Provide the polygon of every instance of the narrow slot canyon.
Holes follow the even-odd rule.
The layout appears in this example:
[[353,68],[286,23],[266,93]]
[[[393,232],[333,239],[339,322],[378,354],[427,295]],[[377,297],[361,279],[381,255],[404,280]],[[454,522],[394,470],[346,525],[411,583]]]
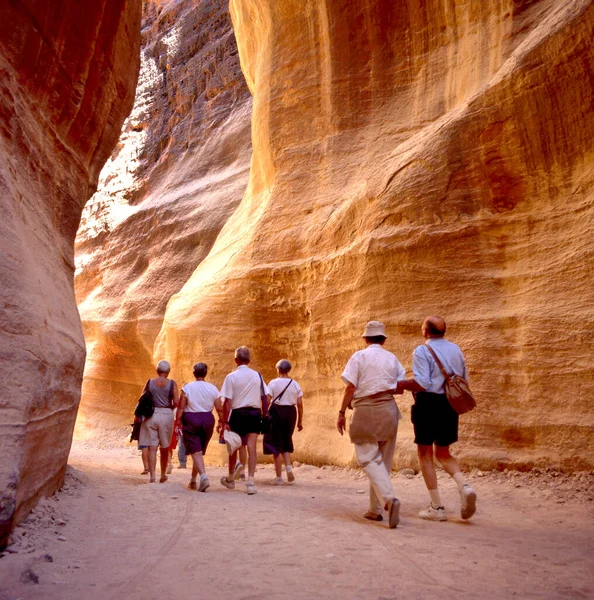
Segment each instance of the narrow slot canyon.
[[[0,569],[0,599],[150,597],[169,592],[227,598],[429,598],[588,597],[594,590],[588,559],[594,549],[594,413],[589,396],[594,387],[594,288],[590,275],[594,251],[594,2],[590,0],[407,1],[102,0],[90,5],[73,0],[33,1],[6,2],[0,9],[0,192],[2,198],[0,351],[4,361],[0,407]],[[351,354],[365,346],[360,336],[366,321],[380,320],[389,334],[386,343],[412,377],[412,351],[423,342],[421,323],[430,313],[446,317],[449,338],[463,349],[478,408],[460,417],[460,436],[452,450],[479,496],[479,511],[471,523],[450,514],[448,524],[426,523],[416,517],[426,498],[411,421],[412,395],[396,396],[401,415],[391,479],[402,503],[402,521],[396,532],[363,520],[368,483],[348,436],[338,436],[335,419],[345,388],[340,376]],[[187,490],[188,472],[175,469],[164,485],[146,485],[136,444],[127,441],[136,402],[159,360],[167,359],[177,384],[193,381],[193,364],[208,363],[208,380],[220,389],[241,344],[252,349],[252,366],[270,382],[278,359],[289,358],[304,395],[304,429],[295,435],[296,485],[273,489],[274,467],[260,456],[257,496],[233,493],[220,486],[229,456],[214,435],[205,458],[213,486],[206,495]],[[448,508],[458,502],[446,472],[438,471]]]

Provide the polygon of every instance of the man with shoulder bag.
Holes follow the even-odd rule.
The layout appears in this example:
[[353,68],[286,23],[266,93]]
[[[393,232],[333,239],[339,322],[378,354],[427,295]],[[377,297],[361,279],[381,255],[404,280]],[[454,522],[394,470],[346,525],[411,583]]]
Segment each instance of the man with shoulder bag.
[[419,518],[435,521],[446,521],[447,517],[439,494],[434,463],[434,456],[458,485],[461,501],[461,519],[469,519],[476,511],[476,493],[466,481],[457,461],[450,453],[449,446],[458,440],[458,416],[477,406],[468,387],[465,359],[461,349],[455,344],[445,339],[446,323],[440,316],[429,316],[423,322],[422,331],[427,343],[416,348],[413,354],[413,369],[414,379],[400,383],[401,387],[414,393],[415,402],[411,410],[411,415],[422,473],[431,501],[428,508],[419,512]]

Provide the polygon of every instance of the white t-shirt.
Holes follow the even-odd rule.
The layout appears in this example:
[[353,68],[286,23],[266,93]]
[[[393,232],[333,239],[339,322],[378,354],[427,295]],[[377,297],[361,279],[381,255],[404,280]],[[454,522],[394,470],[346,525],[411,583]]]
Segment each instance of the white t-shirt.
[[394,354],[384,349],[378,344],[371,344],[366,349],[355,352],[349,360],[341,377],[345,384],[354,384],[356,388],[353,398],[363,398],[384,391],[395,389],[398,381],[406,379],[406,372]]
[[194,381],[183,386],[182,390],[185,394],[187,398],[187,404],[184,412],[198,413],[197,412],[212,412],[216,400],[220,395],[218,389],[212,384],[205,381]]
[[[221,397],[231,399],[231,409],[248,408],[254,408],[261,409],[261,378],[259,373],[245,365],[239,365],[236,370],[226,376],[220,393]],[[270,393],[264,382],[264,394]]]
[[[292,406],[297,404],[297,399],[303,396],[303,393],[298,383],[290,378],[281,378],[283,377],[272,380],[268,385],[268,389],[270,390],[271,402],[287,388],[281,398],[274,403],[275,405]],[[289,386],[286,386],[291,382]]]

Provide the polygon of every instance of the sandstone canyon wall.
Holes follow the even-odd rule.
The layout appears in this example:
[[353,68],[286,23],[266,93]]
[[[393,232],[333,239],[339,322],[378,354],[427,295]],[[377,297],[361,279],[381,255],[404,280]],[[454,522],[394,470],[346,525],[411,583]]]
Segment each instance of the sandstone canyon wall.
[[140,74],[135,103],[117,147],[101,175],[98,191],[85,209],[77,240],[77,270],[75,284],[87,347],[87,358],[77,432],[81,436],[98,434],[105,428],[129,423],[134,404],[146,379],[154,375],[154,343],[161,329],[166,306],[172,295],[180,290],[212,246],[222,226],[242,199],[247,183],[251,152],[250,122],[252,100],[242,74],[227,3],[220,0],[150,0],[144,3]]
[[[199,357],[210,363],[218,383],[231,367],[232,348],[241,342],[253,347],[257,365],[270,378],[276,359],[289,356],[306,396],[305,431],[296,439],[300,459],[344,463],[352,459],[352,446],[335,433],[335,418],[342,391],[339,375],[350,353],[361,347],[359,336],[366,319],[384,320],[391,335],[388,345],[408,367],[424,315],[438,313],[447,319],[450,337],[464,348],[480,409],[464,417],[457,451],[465,464],[486,467],[548,465],[569,470],[594,468],[592,439],[594,363],[590,342],[594,327],[594,288],[590,277],[593,254],[594,110],[594,3],[588,0],[467,2],[370,0],[326,2],[232,0],[230,4],[243,72],[254,97],[252,166],[246,195],[191,278],[169,302],[154,358],[165,354],[177,367],[180,379],[190,376],[189,365]],[[409,415],[410,397],[399,400],[405,414],[396,459],[399,467],[415,459]]]
[[0,548],[13,522],[25,515],[41,494],[50,494],[61,484],[70,447],[80,393],[85,353],[84,342],[73,291],[74,240],[83,206],[95,190],[100,171],[118,139],[121,126],[132,105],[137,77],[141,3],[128,0],[102,0],[88,4],[70,0],[49,2],[33,1],[4,2],[0,8],[0,199],[2,203],[0,285],[2,308],[0,315],[0,353],[2,364],[0,419]]
[[[196,359],[210,364],[210,379],[218,386],[233,367],[232,348],[244,343],[254,348],[254,366],[271,378],[278,358],[289,357],[306,396],[305,430],[295,437],[298,459],[345,464],[352,460],[352,446],[334,430],[342,389],[339,376],[349,355],[361,346],[359,335],[367,319],[383,319],[391,333],[387,345],[407,367],[425,315],[436,312],[447,319],[450,337],[464,348],[480,409],[463,418],[457,451],[465,464],[486,467],[547,465],[570,470],[594,468],[593,412],[587,399],[594,388],[594,358],[588,344],[594,331],[594,289],[590,277],[593,249],[594,114],[593,51],[594,4],[588,0],[511,0],[455,2],[440,0],[336,0],[231,0],[230,7],[243,75],[253,96],[251,170],[247,183],[249,101],[241,80],[229,25],[222,2],[147,2],[143,35],[143,76],[135,109],[118,148],[127,167],[117,167],[117,151],[79,236],[77,290],[89,352],[83,395],[83,418],[98,424],[128,424],[132,405],[155,361],[166,356],[174,364],[173,378],[186,382]],[[397,467],[414,462],[408,396],[398,400],[405,416],[399,435]],[[223,71],[226,75],[210,96],[209,85]]]

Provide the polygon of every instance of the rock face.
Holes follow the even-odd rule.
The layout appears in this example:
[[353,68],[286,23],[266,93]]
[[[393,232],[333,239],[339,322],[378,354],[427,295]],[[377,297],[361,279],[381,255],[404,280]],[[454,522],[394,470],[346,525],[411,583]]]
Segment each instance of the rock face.
[[0,286],[2,309],[0,316],[0,353],[3,369],[0,411],[0,548],[4,545],[9,527],[25,515],[41,494],[52,493],[63,480],[80,393],[85,353],[84,342],[73,291],[74,241],[83,205],[95,190],[99,173],[118,139],[121,126],[132,105],[138,69],[140,1],[102,0],[91,3],[62,0],[54,2],[5,2],[0,9],[0,198],[2,202]]
[[[366,320],[381,319],[391,333],[387,344],[408,368],[426,314],[441,314],[448,323],[448,335],[464,349],[480,409],[463,417],[458,452],[466,465],[490,467],[544,465],[570,470],[594,468],[592,411],[586,399],[593,390],[594,358],[588,346],[594,327],[594,289],[590,277],[593,250],[594,22],[594,3],[589,0],[403,1],[378,0],[325,2],[231,0],[230,7],[242,69],[253,97],[252,132],[253,153],[248,187],[241,202],[205,201],[207,193],[223,198],[230,180],[219,173],[242,173],[242,169],[213,167],[212,151],[192,156],[176,150],[175,127],[182,126],[188,141],[214,135],[238,151],[233,165],[245,165],[247,147],[233,111],[213,129],[208,118],[190,129],[168,116],[189,102],[172,81],[180,54],[157,60],[167,87],[167,104],[160,104],[169,124],[156,130],[154,147],[161,150],[142,159],[156,173],[144,175],[153,185],[119,183],[129,216],[102,239],[87,242],[96,256],[84,267],[86,240],[81,238],[80,299],[90,356],[85,387],[86,406],[122,422],[156,358],[168,357],[178,381],[189,380],[194,361],[206,360],[216,385],[233,366],[232,348],[245,343],[254,349],[254,365],[269,379],[278,358],[289,357],[306,396],[305,430],[296,438],[299,460],[345,464],[353,458],[352,446],[335,432],[336,411],[343,391],[339,376],[350,354],[362,346],[359,336]],[[150,16],[145,27],[145,49],[173,29],[185,3],[162,3],[164,28]],[[398,469],[414,461],[408,396],[398,401],[405,414],[397,449]],[[151,123],[141,117],[129,126],[151,136]],[[205,185],[204,172],[211,174],[204,196],[191,191]],[[200,221],[185,216],[193,209],[203,216]],[[191,34],[179,38],[193,50]]]
[[87,345],[87,357],[79,422],[81,436],[89,432],[84,429],[127,424],[145,379],[154,375],[153,351],[169,298],[180,290],[210,250],[220,230],[240,202],[247,183],[251,153],[250,122],[252,100],[242,75],[227,3],[220,0],[150,1],[144,3],[140,76],[135,103],[117,147],[102,174],[98,191],[85,209],[77,241],[76,291]]
[[[592,440],[593,411],[585,399],[593,389],[594,357],[589,347],[594,325],[594,289],[590,276],[593,255],[594,105],[594,4],[590,1],[407,2],[381,0],[326,2],[232,0],[230,5],[244,73],[254,97],[253,134],[254,154],[248,189],[241,205],[227,222],[209,254],[169,304],[156,356],[166,355],[188,375],[190,362],[203,356],[220,378],[231,367],[231,348],[241,342],[253,347],[257,363],[270,378],[274,361],[285,355],[295,362],[294,374],[304,387],[307,415],[298,446],[301,459],[344,463],[352,458],[352,447],[333,430],[342,388],[339,376],[350,353],[361,346],[359,336],[366,319],[383,319],[391,335],[388,345],[409,368],[411,352],[420,339],[420,323],[426,314],[441,313],[449,324],[449,336],[465,350],[480,409],[462,418],[460,453],[465,464],[485,467],[547,465],[574,470],[594,467]],[[398,443],[398,466],[405,466],[415,454],[408,411],[410,398],[399,401],[406,412]]]

